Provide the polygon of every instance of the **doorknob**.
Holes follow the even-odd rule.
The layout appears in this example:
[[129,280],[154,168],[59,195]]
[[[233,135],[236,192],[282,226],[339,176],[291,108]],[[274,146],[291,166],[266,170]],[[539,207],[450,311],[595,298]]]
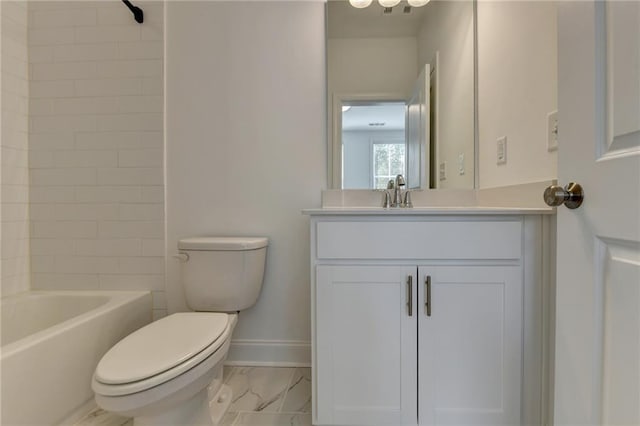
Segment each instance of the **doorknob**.
[[545,189],[543,197],[546,204],[550,206],[559,206],[563,204],[570,209],[576,209],[583,203],[584,195],[581,185],[571,182],[563,188],[558,185],[551,185]]

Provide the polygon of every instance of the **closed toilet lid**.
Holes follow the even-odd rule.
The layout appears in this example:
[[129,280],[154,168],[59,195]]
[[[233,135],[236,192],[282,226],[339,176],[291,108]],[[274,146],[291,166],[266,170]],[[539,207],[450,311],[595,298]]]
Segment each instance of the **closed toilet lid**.
[[123,384],[143,380],[162,373],[184,363],[204,351],[211,353],[221,344],[215,344],[220,337],[227,328],[229,321],[229,315],[221,313],[208,313],[190,312],[172,314],[148,325],[127,336],[119,342],[106,353],[98,365],[95,372],[95,380],[105,384]]

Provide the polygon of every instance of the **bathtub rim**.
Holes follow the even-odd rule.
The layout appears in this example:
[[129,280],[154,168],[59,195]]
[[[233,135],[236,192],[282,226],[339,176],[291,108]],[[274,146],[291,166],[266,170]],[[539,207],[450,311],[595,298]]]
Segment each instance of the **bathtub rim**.
[[0,347],[0,361],[35,345],[54,336],[61,334],[70,329],[77,323],[88,321],[99,316],[104,313],[120,307],[130,302],[150,296],[152,301],[153,296],[151,291],[138,290],[133,291],[123,290],[31,290],[0,298],[0,302],[6,300],[28,297],[32,295],[88,296],[107,296],[108,300],[103,304],[93,309],[43,329],[4,346]]

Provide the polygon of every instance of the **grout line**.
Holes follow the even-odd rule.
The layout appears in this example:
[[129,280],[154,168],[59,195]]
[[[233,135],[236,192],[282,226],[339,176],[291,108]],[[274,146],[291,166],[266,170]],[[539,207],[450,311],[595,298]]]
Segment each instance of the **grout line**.
[[289,391],[296,373],[297,369],[297,367],[293,368],[286,386],[284,394],[281,402],[276,412],[281,413],[285,402],[289,393]]

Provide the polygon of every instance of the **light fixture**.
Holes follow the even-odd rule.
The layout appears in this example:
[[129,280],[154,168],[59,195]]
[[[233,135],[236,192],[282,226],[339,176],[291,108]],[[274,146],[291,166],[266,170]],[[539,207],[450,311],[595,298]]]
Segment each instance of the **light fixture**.
[[431,0],[408,0],[408,4],[413,7],[420,7],[426,5]]
[[350,5],[356,8],[365,8],[369,6],[372,2],[372,0],[349,0]]
[[395,6],[400,3],[401,0],[378,0],[379,4],[383,7],[387,8],[388,7],[390,8]]

